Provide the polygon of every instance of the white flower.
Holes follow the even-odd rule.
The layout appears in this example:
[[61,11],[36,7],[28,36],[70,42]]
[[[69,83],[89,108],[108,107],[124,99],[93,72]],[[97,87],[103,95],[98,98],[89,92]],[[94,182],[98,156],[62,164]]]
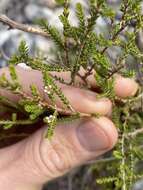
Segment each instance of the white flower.
[[51,89],[52,87],[52,85],[47,86]]
[[52,115],[45,117],[45,121],[48,123],[51,123],[56,117]]

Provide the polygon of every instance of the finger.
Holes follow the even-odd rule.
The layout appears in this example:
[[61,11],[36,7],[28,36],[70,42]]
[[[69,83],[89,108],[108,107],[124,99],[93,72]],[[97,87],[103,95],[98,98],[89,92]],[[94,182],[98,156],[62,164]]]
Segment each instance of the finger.
[[[114,88],[115,92],[118,97],[124,98],[128,97],[133,96],[135,95],[138,89],[138,85],[135,81],[134,79],[126,78],[119,75],[115,75],[115,84]],[[64,72],[58,73],[56,72],[52,72],[53,77],[54,76],[57,76],[63,78],[66,82],[70,82],[71,74],[70,72]],[[94,75],[95,75],[95,74],[94,70],[91,75],[88,76],[86,80],[88,84],[91,88],[96,88],[97,86]],[[84,82],[78,75],[76,78],[76,82],[78,86],[78,82],[79,83],[83,84]],[[79,74],[80,72],[81,76],[84,76],[85,72],[81,67]]]
[[[56,76],[62,78],[66,83],[70,83],[71,79],[71,73],[70,71],[67,71],[63,72],[51,72],[52,76]],[[94,88],[98,87],[97,86],[94,75],[95,75],[95,74],[94,70],[86,79],[86,81],[89,86],[89,87]],[[78,86],[85,83],[81,77],[80,76],[84,76],[86,72],[85,71],[81,66],[79,73],[80,75],[79,77],[78,74],[75,78],[75,85]]]
[[[4,162],[0,169],[4,169],[5,166],[8,161],[11,168],[11,170],[6,170],[11,173],[9,175],[14,177],[19,183],[28,184],[42,184],[48,181],[58,177],[64,174],[73,168],[79,166],[88,161],[94,159],[100,155],[112,149],[117,141],[118,134],[116,129],[114,125],[110,120],[105,117],[99,118],[85,118],[69,124],[59,125],[56,127],[54,135],[51,140],[44,139],[44,136],[46,131],[45,127],[41,129],[34,134],[30,137],[11,147],[4,149],[0,150],[1,157],[0,159],[0,163]],[[11,157],[7,156],[11,153]],[[7,180],[11,180],[8,177]]]
[[126,78],[119,75],[117,75],[115,80],[115,84],[114,88],[116,93],[118,96],[119,97],[124,98],[128,97],[133,96],[135,95],[138,89],[138,84],[136,83],[134,79]]
[[[72,106],[75,110],[84,113],[97,113],[102,115],[106,115],[110,114],[112,109],[112,105],[111,101],[107,98],[97,99],[97,94],[88,90],[86,90],[66,85],[58,83],[57,82],[58,85],[61,89],[63,93],[67,98]],[[23,88],[24,92],[26,92],[29,96],[31,93],[30,89],[30,85],[34,84],[35,83],[42,97],[44,97],[46,101],[50,103],[50,101],[47,94],[45,93],[44,92],[44,88],[42,76],[41,72],[34,70],[25,70],[19,67],[16,67],[16,69],[19,81]],[[0,92],[1,95],[9,97],[12,100],[18,101],[19,97],[18,97],[10,92],[1,89]],[[7,78],[10,78],[8,68],[4,68],[0,70],[0,74],[5,73]],[[58,107],[62,108],[64,106],[58,97],[56,99],[56,103]]]

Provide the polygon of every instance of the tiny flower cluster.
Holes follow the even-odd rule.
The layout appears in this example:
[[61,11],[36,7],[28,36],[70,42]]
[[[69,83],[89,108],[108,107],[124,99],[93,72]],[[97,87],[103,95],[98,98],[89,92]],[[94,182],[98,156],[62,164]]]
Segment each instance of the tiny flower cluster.
[[51,115],[46,117],[45,118],[44,120],[48,123],[51,123],[52,121],[56,119],[57,118],[53,115]]
[[44,92],[48,94],[49,96],[51,93],[49,89],[52,89],[52,86],[50,84],[49,86],[45,86],[44,88]]

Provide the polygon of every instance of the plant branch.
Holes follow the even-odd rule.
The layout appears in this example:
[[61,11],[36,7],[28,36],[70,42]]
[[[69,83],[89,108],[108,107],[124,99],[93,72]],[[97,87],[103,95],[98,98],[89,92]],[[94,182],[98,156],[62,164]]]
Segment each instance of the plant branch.
[[111,71],[111,72],[107,78],[107,79],[111,78],[114,74],[118,73],[123,67],[124,69],[124,65],[120,65],[120,66]]
[[10,120],[0,120],[0,125],[10,124],[15,125],[29,125],[33,124],[37,122],[37,120],[32,120],[28,119],[26,120],[18,120],[14,121]]
[[122,160],[120,168],[121,167],[120,171],[121,169],[122,175],[122,180],[123,184],[122,189],[125,190],[126,190],[126,178],[125,165],[125,146],[124,148],[125,144],[125,135],[123,134],[121,142],[121,146]]
[[[90,117],[91,115],[92,114],[81,113],[74,111],[72,113],[72,110],[66,110],[62,108],[56,107],[57,111],[61,114],[65,115],[69,115],[73,116],[79,114],[80,117]],[[50,103],[42,99],[39,100],[39,105],[43,106],[43,107],[55,110],[55,106],[54,106],[50,104],[48,104]],[[18,93],[21,97],[31,100],[33,100],[33,98],[24,92],[22,91],[18,91]]]
[[33,27],[32,26],[19,23],[12,20],[5,15],[0,15],[0,22],[2,22],[4,24],[9,26],[9,29],[16,29],[26,32],[35,34],[45,37],[49,37],[49,35],[45,32],[39,28]]
[[140,134],[142,133],[143,135],[143,128],[139,128],[141,129],[138,129],[133,132],[127,134],[126,137],[135,137]]
[[22,111],[22,110],[19,105],[18,107],[18,104],[14,103],[7,98],[3,96],[0,95],[0,103],[11,107],[20,111]]
[[[118,36],[128,25],[127,23],[126,25],[122,26],[115,34],[114,36],[113,34],[113,38],[112,36],[111,41],[113,41],[114,42]],[[109,47],[107,46],[102,50],[101,54],[104,54]]]
[[133,98],[129,100],[129,102],[133,102],[143,98],[143,91],[142,93],[137,96],[138,97],[133,97]]
[[[126,16],[128,6],[128,2],[125,6],[121,20],[120,25],[120,29],[115,33],[111,39],[113,41],[115,41],[118,36],[128,25],[128,23],[124,24],[125,14]],[[108,48],[108,46],[106,46],[102,51],[101,53],[104,54]]]
[[22,133],[20,134],[15,134],[1,135],[0,137],[0,141],[7,139],[14,138],[25,138],[29,136],[30,135],[26,133]]
[[[94,165],[99,164],[111,162],[119,160],[118,159],[114,157],[110,157],[108,158],[97,159],[96,161],[94,160],[95,161],[90,161],[87,163],[85,164],[96,164]],[[91,167],[94,168],[94,166]],[[96,166],[95,165],[95,167],[96,167]]]

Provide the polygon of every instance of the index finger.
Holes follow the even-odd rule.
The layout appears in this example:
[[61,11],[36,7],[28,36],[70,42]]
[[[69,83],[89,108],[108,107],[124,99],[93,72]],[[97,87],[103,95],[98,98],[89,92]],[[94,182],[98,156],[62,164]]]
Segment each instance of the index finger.
[[[114,87],[115,93],[118,97],[122,98],[126,98],[135,95],[138,89],[138,85],[136,81],[134,79],[122,77],[121,75],[115,75],[115,82]],[[62,78],[66,83],[70,82],[71,78],[71,72],[59,72],[61,73],[55,72],[51,72],[52,75],[55,76]],[[96,72],[94,70],[86,79],[87,84],[92,88],[97,88],[97,83],[94,76]],[[76,85],[81,84],[85,83],[84,82],[79,76],[76,76]],[[84,76],[85,72],[85,71],[82,67],[79,72],[81,76]]]

